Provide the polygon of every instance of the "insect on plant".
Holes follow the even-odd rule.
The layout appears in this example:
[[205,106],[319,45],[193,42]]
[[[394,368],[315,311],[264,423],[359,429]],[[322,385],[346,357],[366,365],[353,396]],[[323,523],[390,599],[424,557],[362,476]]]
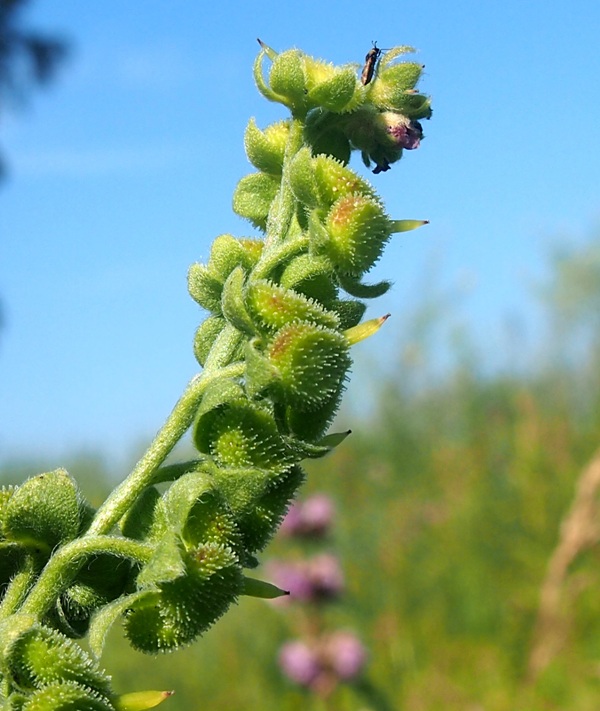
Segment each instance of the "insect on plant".
[[378,48],[375,41],[373,47],[367,54],[365,58],[365,63],[361,75],[361,82],[365,86],[371,82],[375,70],[376,64],[382,52],[382,49]]

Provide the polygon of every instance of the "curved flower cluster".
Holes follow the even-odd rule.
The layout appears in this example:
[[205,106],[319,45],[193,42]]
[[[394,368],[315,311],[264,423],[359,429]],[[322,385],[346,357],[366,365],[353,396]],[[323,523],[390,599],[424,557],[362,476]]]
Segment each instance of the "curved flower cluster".
[[[146,708],[156,704],[156,691],[117,699],[93,660],[78,654],[69,640],[87,635],[93,655],[100,656],[108,629],[119,618],[133,647],[151,653],[173,650],[195,640],[243,594],[269,598],[284,594],[277,587],[248,577],[244,571],[257,565],[257,556],[276,531],[304,477],[302,460],[324,456],[349,433],[326,434],[339,406],[351,365],[350,346],[374,333],[386,318],[362,322],[366,300],[386,292],[390,283],[365,284],[363,278],[378,260],[391,234],[419,227],[424,221],[390,219],[373,187],[345,164],[355,148],[380,173],[421,140],[420,119],[430,116],[429,100],[414,89],[423,67],[412,63],[390,64],[408,48],[396,48],[382,58],[368,86],[360,83],[354,67],[337,68],[295,50],[278,54],[263,44],[255,66],[256,84],[263,95],[288,107],[292,117],[261,130],[251,120],[245,134],[245,150],[256,171],[240,180],[234,195],[234,210],[264,234],[261,238],[237,238],[227,233],[215,238],[207,264],[194,264],[189,271],[189,293],[208,314],[195,335],[194,352],[203,372],[192,381],[144,457],[97,511],[86,503],[73,480],[62,470],[46,473],[0,492],[0,619],[3,643],[0,647],[0,694],[11,709]],[[164,459],[191,425],[198,456],[194,461],[164,466]],[[47,667],[33,673],[35,654],[46,657]],[[265,56],[273,62],[266,81],[261,71]]]
[[[384,172],[401,157],[402,151],[417,148],[423,135],[420,120],[431,118],[430,98],[418,92],[416,87],[424,69],[423,65],[413,62],[393,63],[397,58],[416,50],[407,46],[396,47],[388,51],[379,60],[382,50],[372,49],[367,56],[367,62],[374,70],[367,80],[357,81],[355,66],[337,67],[306,55],[298,50],[291,50],[278,54],[259,40],[263,51],[256,60],[254,72],[258,88],[265,97],[288,106],[293,115],[305,118],[308,139],[316,152],[332,155],[347,163],[353,149],[360,150],[365,164],[375,163],[374,173]],[[262,66],[266,55],[272,60],[268,82],[263,78]]]

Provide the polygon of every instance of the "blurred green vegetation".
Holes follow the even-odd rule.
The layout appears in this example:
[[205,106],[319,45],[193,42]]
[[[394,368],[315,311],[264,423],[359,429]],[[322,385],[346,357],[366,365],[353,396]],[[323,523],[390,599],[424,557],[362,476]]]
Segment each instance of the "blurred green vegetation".
[[[574,559],[561,592],[560,614],[566,630],[551,662],[535,676],[528,673],[541,586],[582,471],[600,446],[600,309],[600,249],[595,245],[576,252],[556,253],[550,278],[541,290],[547,310],[546,333],[526,369],[505,368],[484,376],[485,364],[462,350],[440,375],[435,354],[427,351],[427,338],[406,341],[389,350],[385,372],[379,367],[377,376],[361,376],[374,396],[368,413],[351,423],[355,432],[331,457],[311,464],[305,493],[320,491],[334,496],[338,510],[332,547],[339,553],[347,578],[348,594],[326,612],[332,626],[354,628],[369,648],[370,660],[364,682],[356,687],[342,687],[325,703],[284,680],[276,664],[277,647],[294,633],[298,612],[245,598],[193,647],[173,655],[151,659],[128,649],[118,630],[113,630],[105,659],[119,691],[149,688],[176,689],[176,695],[164,705],[165,710],[347,711],[425,711],[596,710],[600,696],[600,549],[593,544]],[[93,500],[109,479],[101,461],[83,457],[70,468]],[[436,327],[436,309],[427,303],[413,321]],[[289,541],[279,540],[262,557],[291,555]],[[352,386],[348,397],[361,397]]]

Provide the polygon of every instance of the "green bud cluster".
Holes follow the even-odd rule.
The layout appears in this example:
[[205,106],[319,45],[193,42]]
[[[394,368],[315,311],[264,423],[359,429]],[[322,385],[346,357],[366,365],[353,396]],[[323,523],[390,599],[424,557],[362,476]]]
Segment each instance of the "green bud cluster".
[[[363,322],[366,300],[386,292],[389,282],[364,283],[392,234],[419,227],[424,221],[391,219],[372,185],[346,165],[354,149],[380,173],[421,140],[419,120],[430,116],[429,100],[414,89],[423,69],[415,63],[391,63],[409,48],[389,50],[363,84],[355,66],[336,67],[293,50],[277,54],[263,43],[253,71],[261,94],[288,107],[291,117],[261,130],[252,119],[245,132],[246,155],[256,171],[240,180],[233,197],[233,209],[262,233],[257,239],[223,234],[214,240],[207,262],[194,264],[189,271],[189,294],[208,313],[194,337],[194,353],[203,371],[190,385],[149,450],[131,474],[96,512],[88,505],[65,470],[46,473],[0,491],[0,695],[10,709],[148,709],[168,696],[168,692],[135,692],[117,698],[96,662],[71,640],[87,634],[93,655],[100,656],[109,627],[120,618],[131,646],[148,654],[169,651],[193,642],[244,594],[271,598],[284,592],[245,575],[275,532],[305,477],[301,461],[326,455],[349,433],[326,434],[340,405],[351,365],[350,346],[376,332],[386,318]],[[190,425],[198,457],[193,461],[163,466],[165,458]],[[272,62],[267,80],[262,72],[265,58]]]
[[[376,173],[385,171],[400,158],[404,149],[416,148],[423,135],[419,120],[431,118],[430,98],[422,94],[416,88],[424,69],[423,65],[413,62],[393,63],[398,57],[415,51],[412,47],[402,46],[386,51],[375,67],[374,78],[365,83],[357,80],[355,66],[337,67],[306,55],[298,50],[290,50],[279,54],[261,42],[262,50],[255,63],[254,74],[258,88],[267,99],[281,103],[288,107],[294,116],[304,120],[307,140],[315,152],[335,156],[347,164],[352,150],[359,149],[367,167],[374,161]],[[274,174],[264,168],[265,157],[261,155],[260,166],[249,150],[248,155],[254,165],[269,174]],[[270,145],[268,152],[274,156],[277,149],[276,141],[269,142],[266,133],[262,142]],[[267,81],[264,76],[263,65],[266,56],[272,61]],[[382,50],[377,50],[372,59],[377,59]]]

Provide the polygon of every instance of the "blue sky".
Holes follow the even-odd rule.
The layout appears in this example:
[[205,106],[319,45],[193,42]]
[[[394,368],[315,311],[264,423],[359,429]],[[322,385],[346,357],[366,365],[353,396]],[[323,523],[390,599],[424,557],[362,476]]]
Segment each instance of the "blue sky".
[[120,459],[153,436],[196,368],[190,344],[201,314],[185,291],[188,264],[206,259],[211,241],[220,233],[252,235],[252,228],[231,213],[231,196],[237,180],[251,170],[243,154],[243,132],[250,115],[262,126],[285,115],[282,108],[262,100],[252,83],[251,68],[259,37],[279,51],[294,46],[337,63],[361,62],[374,39],[381,48],[405,43],[419,48],[418,59],[427,66],[421,89],[433,95],[434,117],[425,126],[426,140],[390,171],[372,178],[394,218],[428,218],[432,225],[394,240],[374,276],[395,279],[396,288],[369,311],[394,313],[379,341],[375,358],[388,359],[401,335],[402,314],[415,308],[428,286],[424,275],[435,254],[440,282],[464,288],[465,315],[492,362],[502,349],[503,324],[511,317],[525,324],[523,339],[535,340],[537,329],[530,284],[544,274],[549,245],[559,237],[583,243],[599,225],[600,143],[598,120],[600,92],[600,2],[576,0],[566,3],[467,0],[385,4],[358,2],[237,2],[197,3],[180,0],[89,0],[33,0],[26,24],[66,37],[73,49],[55,84],[35,95],[27,111],[2,117],[0,141],[12,174],[0,191],[0,292],[7,323],[0,337],[0,461],[16,455],[41,456],[58,465],[64,453],[89,448]]

